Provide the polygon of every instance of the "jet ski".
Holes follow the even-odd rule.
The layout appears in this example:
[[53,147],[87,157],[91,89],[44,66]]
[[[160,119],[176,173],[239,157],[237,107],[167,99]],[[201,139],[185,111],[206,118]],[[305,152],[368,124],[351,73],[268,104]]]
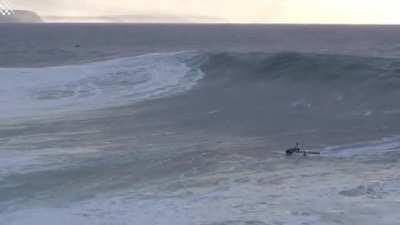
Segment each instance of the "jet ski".
[[303,154],[305,156],[310,155],[308,154],[313,155],[320,155],[320,152],[305,151],[300,149],[299,144],[300,143],[296,143],[295,147],[287,149],[285,152],[286,152],[286,155],[290,156],[294,154]]

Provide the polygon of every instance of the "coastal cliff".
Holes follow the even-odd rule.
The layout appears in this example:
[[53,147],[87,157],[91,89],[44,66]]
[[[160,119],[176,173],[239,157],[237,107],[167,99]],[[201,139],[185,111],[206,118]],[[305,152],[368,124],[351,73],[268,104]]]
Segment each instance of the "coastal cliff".
[[40,16],[34,12],[30,11],[22,10],[15,10],[13,14],[7,15],[0,14],[0,23],[37,23],[42,22],[42,20]]

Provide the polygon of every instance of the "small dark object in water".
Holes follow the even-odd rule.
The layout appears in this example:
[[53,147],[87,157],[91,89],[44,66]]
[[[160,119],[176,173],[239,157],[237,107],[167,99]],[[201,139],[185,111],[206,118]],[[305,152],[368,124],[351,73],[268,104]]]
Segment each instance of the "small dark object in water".
[[80,48],[82,46],[80,44],[76,44],[75,47],[76,48]]
[[296,146],[292,148],[286,150],[286,155],[290,156],[296,153],[299,153],[305,155],[303,156],[307,156],[309,154],[316,155],[320,155],[320,153],[318,152],[312,152],[302,151],[299,146],[299,143],[296,143]]
[[286,154],[289,155],[293,155],[295,153],[300,153],[300,149],[298,148],[291,148],[287,150],[286,149]]
[[292,148],[286,150],[286,154],[289,155],[293,155],[295,153],[300,153],[301,151],[299,147],[299,143],[296,143],[296,146]]

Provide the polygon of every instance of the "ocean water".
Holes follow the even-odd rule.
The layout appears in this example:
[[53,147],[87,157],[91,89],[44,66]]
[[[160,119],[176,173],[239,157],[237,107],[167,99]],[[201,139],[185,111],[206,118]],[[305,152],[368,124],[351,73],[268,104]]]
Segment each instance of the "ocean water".
[[[0,29],[0,224],[28,224],[193,225],[240,225],[371,224],[396,225],[400,219],[400,123],[400,26],[215,25],[178,25],[56,24],[16,25],[4,24]],[[282,153],[298,141],[304,149],[322,152],[320,156],[305,157],[301,156],[287,157]]]

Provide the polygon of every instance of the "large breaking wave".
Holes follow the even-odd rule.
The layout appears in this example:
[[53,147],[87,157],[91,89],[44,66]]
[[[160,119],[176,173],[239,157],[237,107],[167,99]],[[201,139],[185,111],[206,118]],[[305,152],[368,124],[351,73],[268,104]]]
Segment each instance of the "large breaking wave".
[[350,142],[358,137],[362,139],[375,138],[382,136],[395,134],[399,132],[400,127],[397,121],[400,113],[400,60],[393,58],[362,57],[338,55],[326,55],[284,52],[275,54],[259,53],[221,53],[209,54],[208,58],[201,68],[206,75],[202,83],[205,90],[215,96],[208,104],[222,113],[224,126],[218,119],[211,125],[216,128],[225,126],[232,130],[242,131],[239,134],[272,135],[282,135],[293,136],[302,132],[306,139],[313,142],[343,140]]
[[[400,131],[400,127],[397,123],[400,110],[400,60],[393,58],[383,58],[311,54],[285,52],[277,53],[184,53],[152,54],[81,65],[44,68],[1,69],[1,117],[30,116],[60,112],[73,112],[79,110],[129,105],[134,103],[162,97],[165,104],[174,104],[174,96],[183,92],[189,97],[176,101],[180,111],[176,111],[174,107],[162,112],[156,112],[159,118],[166,114],[167,119],[181,121],[180,113],[193,116],[190,123],[184,122],[186,127],[198,128],[211,131],[233,131],[246,135],[292,135],[301,133],[310,138],[322,138],[316,133],[327,135],[323,139],[335,140],[345,138],[350,142],[352,137],[358,136],[366,138],[396,134]],[[197,114],[204,111],[208,116]],[[191,89],[197,84],[197,89]]]
[[[258,103],[270,108],[278,107],[281,103],[292,108],[303,109],[315,112],[324,112],[332,116],[340,114],[370,116],[375,113],[379,113],[388,115],[400,113],[400,103],[396,100],[400,95],[400,61],[396,59],[359,57],[334,55],[325,55],[290,53],[267,54],[263,53],[244,54],[234,53],[210,54],[207,62],[202,65],[202,69],[207,75],[206,80],[212,83],[222,85],[221,88],[233,88],[239,86],[238,91],[245,95],[245,88],[258,89],[261,97],[270,97],[265,99],[258,99]],[[265,100],[271,100],[270,98],[283,101],[275,102]],[[262,96],[261,92],[267,92],[269,96]]]

